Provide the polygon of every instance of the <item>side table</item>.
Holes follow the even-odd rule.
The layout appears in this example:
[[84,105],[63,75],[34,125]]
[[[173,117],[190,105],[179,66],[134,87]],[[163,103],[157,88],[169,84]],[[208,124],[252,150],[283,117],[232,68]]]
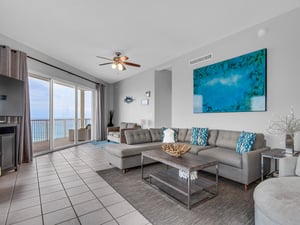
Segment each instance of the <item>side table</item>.
[[292,157],[292,154],[289,154],[285,152],[285,149],[279,149],[275,148],[277,149],[272,149],[261,153],[261,181],[263,181],[264,171],[264,158],[274,159],[275,161],[275,171],[277,171],[277,160],[281,159],[279,158]]

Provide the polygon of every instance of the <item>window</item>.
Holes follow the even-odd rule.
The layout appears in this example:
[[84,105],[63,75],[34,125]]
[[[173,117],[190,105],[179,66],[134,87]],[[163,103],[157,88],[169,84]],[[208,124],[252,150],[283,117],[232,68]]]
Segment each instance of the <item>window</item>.
[[82,142],[86,142],[92,140],[92,114],[93,110],[92,106],[93,96],[93,90],[88,89],[77,85],[50,79],[47,79],[30,74],[29,81],[30,96],[31,118],[32,132],[33,152],[36,153],[63,148],[67,146],[75,145]]

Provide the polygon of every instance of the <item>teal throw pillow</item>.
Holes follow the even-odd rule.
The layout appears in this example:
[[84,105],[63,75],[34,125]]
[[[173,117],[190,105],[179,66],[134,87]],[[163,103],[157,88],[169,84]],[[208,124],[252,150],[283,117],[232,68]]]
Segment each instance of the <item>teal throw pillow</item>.
[[199,128],[193,127],[192,129],[191,142],[189,142],[193,145],[205,146],[207,145],[208,133],[208,128]]
[[256,134],[254,133],[242,131],[239,138],[237,143],[236,152],[240,153],[241,154],[250,151],[255,142]]
[[162,127],[162,136],[161,140],[163,141],[165,137],[164,136],[164,131],[168,129],[172,129],[174,132],[174,139],[176,143],[178,140],[178,133],[179,129],[177,128],[170,128]]

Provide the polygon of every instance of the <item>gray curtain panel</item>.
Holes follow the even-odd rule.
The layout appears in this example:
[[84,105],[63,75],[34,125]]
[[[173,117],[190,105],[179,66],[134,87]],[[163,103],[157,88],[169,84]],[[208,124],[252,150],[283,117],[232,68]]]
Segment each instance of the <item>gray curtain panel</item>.
[[23,52],[10,49],[8,46],[0,46],[0,74],[15,78],[24,81],[25,86],[24,91],[24,117],[13,117],[11,116],[6,118],[9,123],[15,123],[19,124],[18,141],[18,163],[20,164],[23,162],[28,162],[32,161],[32,144],[31,133],[30,112],[29,91],[28,78],[27,59],[27,55]]
[[96,127],[96,135],[95,139],[98,140],[105,140],[106,138],[106,130],[105,121],[104,102],[104,90],[105,86],[103,84],[99,84],[99,82],[96,86],[96,92],[97,90],[96,97]]

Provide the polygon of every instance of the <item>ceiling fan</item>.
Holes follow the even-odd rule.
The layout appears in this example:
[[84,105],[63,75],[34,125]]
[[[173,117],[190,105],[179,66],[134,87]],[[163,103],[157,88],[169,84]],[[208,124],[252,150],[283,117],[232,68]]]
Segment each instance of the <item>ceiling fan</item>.
[[121,52],[115,52],[115,54],[116,56],[111,59],[104,57],[100,56],[96,56],[99,58],[111,61],[111,62],[99,64],[99,66],[107,65],[111,64],[113,69],[119,68],[117,69],[120,71],[126,70],[126,69],[125,65],[137,67],[142,67],[138,64],[137,64],[130,62],[126,61],[129,59],[127,56],[121,56]]

